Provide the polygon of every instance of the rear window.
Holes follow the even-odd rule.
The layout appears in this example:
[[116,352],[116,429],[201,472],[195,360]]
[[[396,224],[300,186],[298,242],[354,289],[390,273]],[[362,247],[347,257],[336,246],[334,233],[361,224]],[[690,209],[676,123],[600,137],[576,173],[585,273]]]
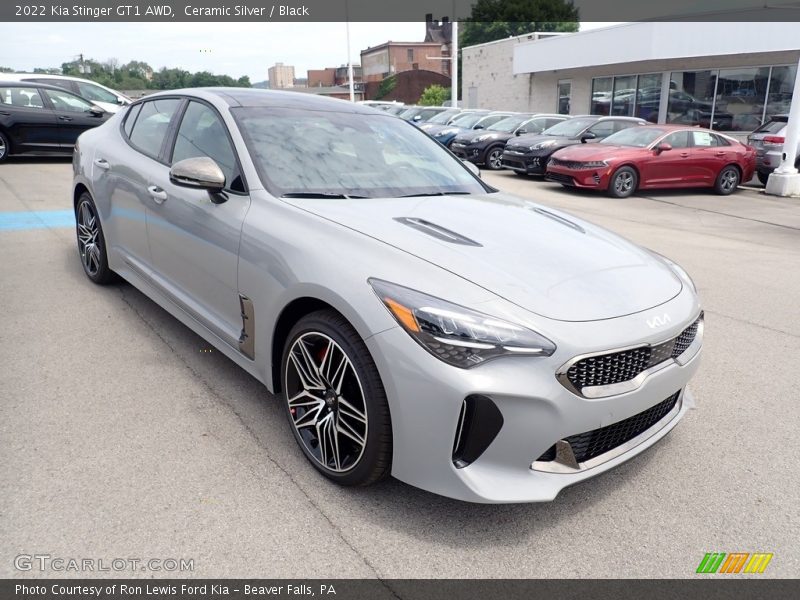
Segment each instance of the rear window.
[[144,153],[154,158],[158,157],[172,118],[180,104],[180,99],[158,99],[143,102],[137,118],[129,137],[131,144]]
[[772,117],[770,121],[767,122],[757,129],[752,133],[757,133],[778,134],[787,126],[788,118],[789,117],[782,116],[778,117]]

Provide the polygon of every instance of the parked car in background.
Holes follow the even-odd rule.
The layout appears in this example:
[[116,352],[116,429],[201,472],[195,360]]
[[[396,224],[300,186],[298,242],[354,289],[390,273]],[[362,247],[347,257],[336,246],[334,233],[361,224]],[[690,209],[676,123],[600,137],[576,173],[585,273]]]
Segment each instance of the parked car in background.
[[447,147],[450,147],[456,135],[473,129],[475,130],[484,129],[507,117],[511,116],[516,113],[506,112],[489,112],[487,113],[474,113],[470,116],[458,120],[436,132],[428,131],[436,140]]
[[625,198],[640,189],[669,188],[713,187],[716,193],[726,195],[733,193],[741,181],[747,181],[753,176],[756,163],[755,150],[730,137],[705,129],[675,125],[650,125],[645,127],[632,127],[614,134],[596,144],[567,147],[555,152],[548,163],[546,178],[566,186],[608,191],[612,197]]
[[33,83],[0,82],[0,162],[4,161],[9,155],[36,152],[71,154],[78,136],[86,130],[98,126],[107,120],[111,115],[88,101],[59,87]]
[[414,106],[399,114],[400,118],[416,124],[426,122],[431,118],[439,114],[448,110],[446,107],[424,106]]
[[450,108],[452,109],[445,110],[432,117],[427,121],[418,126],[424,131],[428,131],[436,125],[446,125],[452,122],[456,118],[463,113],[462,109],[456,108],[457,109]]
[[[487,110],[471,110],[466,110],[455,116],[446,124],[428,124],[424,131],[445,145],[451,142],[456,133],[463,127],[475,125],[479,120],[491,112]],[[443,132],[448,129],[447,135]]]
[[[344,486],[368,485],[390,475],[429,491],[472,502],[550,501],[564,488],[614,468],[661,440],[694,405],[688,385],[700,363],[704,316],[690,275],[673,262],[591,223],[488,186],[465,164],[420,130],[368,108],[310,94],[235,88],[171,90],[145,97],[107,125],[83,134],[75,154],[70,195],[76,217],[77,257],[89,281],[100,285],[121,276],[274,393],[302,454],[321,475]],[[115,327],[116,316],[104,305],[95,325]],[[105,377],[102,360],[88,368],[87,377]],[[332,492],[323,482],[308,493],[322,498]],[[349,501],[363,502],[364,494],[350,493]]]
[[612,134],[630,127],[647,125],[647,121],[638,118],[624,117],[581,116],[572,118],[557,124],[538,135],[525,135],[509,140],[502,155],[502,164],[519,175],[544,175],[551,155],[557,150],[571,145],[602,140]]
[[11,81],[39,83],[57,86],[67,90],[93,103],[109,113],[115,113],[122,107],[130,104],[132,100],[126,96],[101,84],[88,80],[75,77],[58,75],[15,73],[1,73],[0,81]]
[[[748,144],[756,150],[756,173],[759,180],[765,186],[769,176],[781,163],[788,119],[788,113],[773,116],[765,123],[748,136]],[[800,167],[800,147],[798,147],[798,156],[795,163],[795,167]]]
[[538,115],[528,114],[518,114],[503,119],[484,129],[467,131],[457,134],[450,147],[454,154],[476,164],[483,165],[492,170],[502,169],[502,154],[507,141],[516,136],[527,134],[539,133],[568,118],[564,115],[542,114]]
[[355,103],[362,105],[367,106],[381,110],[387,110],[391,108],[396,108],[405,107],[404,103],[396,101],[389,101],[367,100],[363,100]]

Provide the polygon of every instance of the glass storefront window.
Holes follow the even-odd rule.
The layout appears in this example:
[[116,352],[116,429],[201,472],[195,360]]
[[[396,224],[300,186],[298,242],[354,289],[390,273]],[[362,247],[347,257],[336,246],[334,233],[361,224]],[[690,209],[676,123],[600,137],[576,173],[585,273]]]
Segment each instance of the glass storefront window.
[[764,103],[770,68],[766,67],[754,68],[724,69],[719,71],[714,114],[714,129],[725,131],[750,132],[760,126],[764,108]]
[[559,81],[557,86],[558,100],[558,114],[570,114],[571,94],[571,81]]
[[613,77],[602,77],[592,79],[592,87],[591,114],[596,115],[609,115],[611,107]]
[[636,89],[637,75],[631,75],[629,76],[618,76],[614,78],[612,106],[611,110],[613,115],[622,116],[633,116],[636,93]]
[[638,75],[638,79],[635,116],[642,118],[652,123],[657,123],[661,98],[662,76],[660,73]]
[[772,68],[767,99],[766,116],[767,122],[771,116],[778,114],[788,114],[790,108],[792,96],[797,70],[797,66],[777,66]]
[[693,71],[671,72],[670,77],[670,85],[666,123],[672,123],[710,127],[713,107],[714,94],[717,72],[709,70]]

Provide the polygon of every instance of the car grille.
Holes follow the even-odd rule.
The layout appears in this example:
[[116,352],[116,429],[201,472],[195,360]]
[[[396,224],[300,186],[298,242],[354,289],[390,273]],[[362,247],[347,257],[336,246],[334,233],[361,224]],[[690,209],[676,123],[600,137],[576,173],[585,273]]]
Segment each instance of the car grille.
[[551,158],[550,165],[556,166],[560,166],[566,168],[575,170],[580,169],[585,163],[577,161],[573,161],[563,160],[555,158]]
[[[648,409],[631,417],[604,427],[564,438],[570,445],[577,462],[582,463],[597,457],[618,447],[639,435],[663,419],[675,406],[680,394],[680,390],[663,401]],[[553,461],[556,457],[556,447],[554,445],[536,460],[541,461]]]
[[551,172],[547,172],[547,179],[568,185],[574,185],[574,181],[573,177],[568,175],[559,173]]
[[588,387],[614,384],[631,380],[642,372],[671,358],[675,358],[684,353],[694,340],[704,315],[701,313],[697,320],[681,332],[677,337],[653,346],[643,346],[627,350],[585,358],[576,362],[567,371],[566,376],[572,386],[580,392],[583,388]]

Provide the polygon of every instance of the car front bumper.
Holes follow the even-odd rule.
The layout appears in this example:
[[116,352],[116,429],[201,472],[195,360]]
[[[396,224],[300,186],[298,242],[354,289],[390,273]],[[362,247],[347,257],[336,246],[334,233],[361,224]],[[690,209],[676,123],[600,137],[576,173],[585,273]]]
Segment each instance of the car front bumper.
[[519,152],[506,150],[503,154],[502,159],[502,165],[507,168],[522,173],[537,175],[544,175],[546,170],[550,154],[546,152],[542,151]]
[[488,144],[465,144],[454,140],[449,149],[458,157],[469,161],[476,164],[483,164],[485,160],[485,155]]
[[560,167],[550,164],[547,168],[545,176],[547,180],[574,187],[592,189],[604,190],[608,188],[610,177],[614,169],[607,167],[600,169],[583,169],[577,170]]
[[[673,363],[645,377],[637,389],[602,398],[586,398],[566,388],[555,374],[569,360],[585,352],[603,351],[642,343],[654,343],[678,335],[700,312],[693,295],[683,292],[671,301],[652,310],[624,317],[593,322],[558,323],[564,336],[551,336],[560,347],[552,357],[506,357],[466,370],[452,367],[431,356],[398,327],[367,338],[367,344],[381,374],[391,409],[394,447],[392,474],[398,479],[431,492],[466,501],[485,503],[552,501],[562,489],[609,470],[650,447],[670,431],[694,403],[687,384],[699,366],[701,340],[683,364]],[[617,424],[661,403],[675,394],[679,395],[674,409],[632,442],[575,468],[533,464],[562,439]],[[461,412],[466,398],[477,395],[490,398],[502,416],[502,426],[486,449],[473,462],[459,469],[454,462],[454,446],[459,430]],[[642,323],[669,312],[677,325],[663,328],[661,339],[642,337]],[[606,341],[586,349],[586,339]]]

